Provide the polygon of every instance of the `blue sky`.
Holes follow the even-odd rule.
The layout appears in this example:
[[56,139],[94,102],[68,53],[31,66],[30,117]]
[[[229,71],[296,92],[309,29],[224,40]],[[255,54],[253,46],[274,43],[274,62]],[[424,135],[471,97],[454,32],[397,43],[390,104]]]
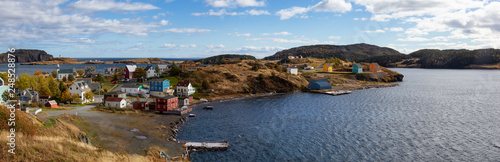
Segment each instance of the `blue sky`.
[[5,48],[42,49],[55,56],[72,57],[145,57],[178,58],[206,57],[225,53],[248,54],[260,58],[271,55],[280,50],[304,45],[325,44],[341,45],[359,43],[366,43],[393,48],[403,53],[409,53],[422,48],[445,49],[465,49],[500,48],[500,2],[484,0],[348,0],[302,0],[298,1],[282,0],[153,0],[149,1],[129,0],[0,0],[0,5],[4,10],[0,17],[0,46]]

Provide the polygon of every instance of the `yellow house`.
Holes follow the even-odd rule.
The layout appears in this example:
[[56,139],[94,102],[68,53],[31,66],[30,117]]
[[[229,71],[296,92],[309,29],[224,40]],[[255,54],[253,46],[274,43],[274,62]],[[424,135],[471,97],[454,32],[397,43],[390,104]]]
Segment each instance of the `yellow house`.
[[182,72],[192,72],[197,70],[197,67],[194,61],[188,60],[186,62],[185,60],[182,64],[181,62],[180,68]]
[[324,64],[323,64],[322,68],[322,72],[333,72],[333,66],[330,65],[332,64],[326,63]]

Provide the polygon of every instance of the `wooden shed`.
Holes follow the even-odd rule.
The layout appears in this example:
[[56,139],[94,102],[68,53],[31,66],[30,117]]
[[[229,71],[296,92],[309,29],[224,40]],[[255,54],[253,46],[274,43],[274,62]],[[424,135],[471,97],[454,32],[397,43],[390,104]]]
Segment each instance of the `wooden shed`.
[[314,78],[316,79],[311,79],[309,84],[308,87],[309,89],[316,90],[325,90],[332,89],[332,87],[330,83],[329,83],[327,78]]
[[363,68],[361,64],[357,63],[353,65],[352,68],[352,73],[363,73]]
[[58,106],[56,101],[55,100],[51,100],[45,103],[45,107],[56,108],[58,107],[56,106]]

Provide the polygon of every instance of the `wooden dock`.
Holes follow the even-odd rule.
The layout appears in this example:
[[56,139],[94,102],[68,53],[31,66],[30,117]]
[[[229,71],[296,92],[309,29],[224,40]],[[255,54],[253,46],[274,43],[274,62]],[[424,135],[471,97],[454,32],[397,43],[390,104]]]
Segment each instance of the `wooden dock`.
[[335,96],[340,95],[349,94],[353,91],[343,90],[339,90],[341,91],[335,91],[324,92],[322,93]]
[[185,141],[179,140],[178,143],[184,143],[184,146],[187,148],[199,150],[227,150],[229,145],[227,141],[217,142],[197,142]]

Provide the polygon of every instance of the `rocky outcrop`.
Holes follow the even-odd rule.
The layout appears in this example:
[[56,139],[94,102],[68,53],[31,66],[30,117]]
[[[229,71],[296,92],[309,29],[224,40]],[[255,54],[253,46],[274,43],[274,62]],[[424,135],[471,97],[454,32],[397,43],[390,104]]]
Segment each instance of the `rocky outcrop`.
[[374,72],[372,73],[360,73],[356,74],[356,79],[359,80],[369,81],[386,82],[398,82],[403,81],[403,77],[405,76],[399,73],[391,72],[393,73],[381,72]]
[[181,118],[176,122],[171,122],[170,125],[170,132],[167,132],[167,134],[168,134],[166,138],[168,138],[165,140],[170,141],[175,141],[173,142],[178,141],[175,138],[177,134],[178,130],[179,127],[187,121],[187,117],[183,117]]
[[[24,63],[25,62],[30,62],[43,61],[48,60],[53,58],[53,56],[49,54],[42,50],[38,50],[20,49],[16,49],[16,51],[12,54],[15,56],[16,62]],[[0,63],[7,63],[8,61],[8,57],[7,53],[3,53],[1,54],[0,55]]]

